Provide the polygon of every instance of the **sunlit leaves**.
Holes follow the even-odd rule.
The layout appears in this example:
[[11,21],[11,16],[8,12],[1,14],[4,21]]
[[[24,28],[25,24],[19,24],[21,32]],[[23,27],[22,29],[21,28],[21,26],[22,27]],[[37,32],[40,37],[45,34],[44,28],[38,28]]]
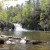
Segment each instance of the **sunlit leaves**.
[[13,0],[16,1],[18,0]]
[[4,1],[18,1],[16,0],[1,0]]
[[41,10],[48,11],[50,10],[48,9],[50,5],[50,1],[48,0],[41,0]]
[[40,20],[44,20],[45,14],[46,13],[41,13],[40,18]]

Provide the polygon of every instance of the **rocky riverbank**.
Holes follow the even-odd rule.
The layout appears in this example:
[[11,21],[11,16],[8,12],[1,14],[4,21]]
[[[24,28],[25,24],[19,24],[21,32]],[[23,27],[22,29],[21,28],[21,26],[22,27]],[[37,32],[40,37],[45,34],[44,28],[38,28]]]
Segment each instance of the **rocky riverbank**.
[[15,27],[14,24],[7,22],[2,21],[1,23],[0,21],[0,30],[4,31],[3,30],[9,31],[7,30],[14,30]]

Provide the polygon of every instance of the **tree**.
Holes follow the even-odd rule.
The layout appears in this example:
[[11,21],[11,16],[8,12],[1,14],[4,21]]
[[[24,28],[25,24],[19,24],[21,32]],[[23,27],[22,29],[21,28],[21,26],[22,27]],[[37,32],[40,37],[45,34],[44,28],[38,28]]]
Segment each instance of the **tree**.
[[48,21],[49,17],[49,15],[50,9],[49,11],[50,8],[49,3],[50,5],[50,1],[48,0],[41,0],[41,12],[42,10],[40,17],[41,22],[42,20],[41,24],[44,24],[40,26],[44,26],[43,27],[45,31],[45,28],[49,29],[48,28],[49,23],[48,25],[49,19]]
[[6,21],[7,19],[7,15],[6,11],[2,9],[2,3],[0,3],[0,21]]

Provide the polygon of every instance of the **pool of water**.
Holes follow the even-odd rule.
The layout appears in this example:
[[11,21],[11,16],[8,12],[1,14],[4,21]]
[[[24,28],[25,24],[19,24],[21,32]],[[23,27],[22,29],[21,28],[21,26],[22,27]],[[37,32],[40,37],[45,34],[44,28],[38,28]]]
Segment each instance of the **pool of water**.
[[[16,43],[16,45],[7,45],[5,44],[2,49],[1,48],[0,46],[0,49],[2,50],[50,50],[50,32],[46,32],[36,31],[25,31],[27,32],[21,31],[12,31],[10,32],[4,32],[5,35],[17,37],[27,37],[27,39],[34,40],[46,41],[47,43],[40,44],[36,45],[28,44],[21,44],[17,43],[19,44]],[[3,48],[4,48],[5,49],[3,49]]]

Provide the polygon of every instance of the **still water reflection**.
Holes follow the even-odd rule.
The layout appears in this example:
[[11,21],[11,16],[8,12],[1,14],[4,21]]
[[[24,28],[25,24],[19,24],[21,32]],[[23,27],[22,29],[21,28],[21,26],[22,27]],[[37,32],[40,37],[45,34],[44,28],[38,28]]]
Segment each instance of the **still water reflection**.
[[[4,46],[6,46],[5,48],[8,48],[7,50],[50,50],[50,32],[28,31],[28,32],[25,32],[23,31],[22,33],[21,31],[11,31],[11,32],[5,32],[5,35],[8,35],[9,36],[10,35],[10,36],[16,36],[16,37],[25,37],[26,35],[27,39],[30,39],[30,40],[41,40],[41,41],[47,41],[48,43],[45,43],[46,44],[32,45],[32,44],[27,44],[27,45],[26,44],[20,44],[19,43],[18,44],[16,43],[16,45],[7,45],[5,44]],[[6,49],[5,50],[6,50]]]

